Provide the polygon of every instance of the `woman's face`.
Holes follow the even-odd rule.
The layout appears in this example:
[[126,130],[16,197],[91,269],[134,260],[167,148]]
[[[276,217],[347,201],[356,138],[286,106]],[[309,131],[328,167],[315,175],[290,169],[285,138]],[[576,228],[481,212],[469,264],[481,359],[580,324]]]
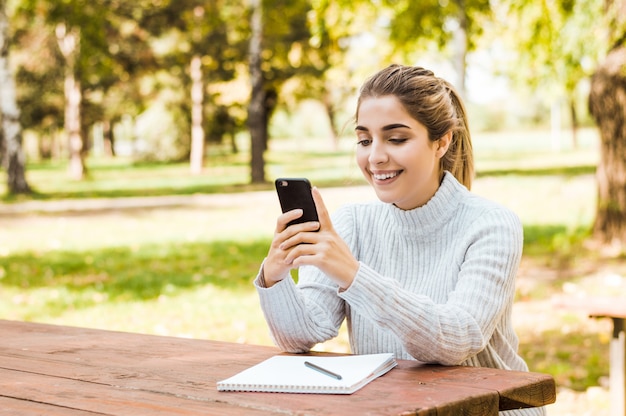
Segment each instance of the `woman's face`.
[[433,196],[439,187],[440,179],[439,160],[445,153],[449,144],[450,133],[434,143],[429,140],[426,127],[409,115],[399,100],[393,95],[367,98],[362,101],[358,110],[356,131],[357,137],[357,162],[366,179],[373,187],[379,199],[384,202],[391,203],[404,210],[408,210],[422,206]]

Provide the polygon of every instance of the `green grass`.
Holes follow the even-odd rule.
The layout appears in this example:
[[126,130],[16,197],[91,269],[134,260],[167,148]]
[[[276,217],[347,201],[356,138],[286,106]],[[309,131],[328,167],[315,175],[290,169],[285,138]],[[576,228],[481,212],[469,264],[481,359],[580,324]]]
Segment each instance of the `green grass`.
[[[229,338],[230,318],[243,322],[251,315],[249,306],[239,307],[242,299],[249,305],[254,293],[250,291],[251,280],[269,244],[268,239],[250,242],[219,241],[183,244],[147,244],[134,248],[122,247],[80,251],[50,251],[41,253],[23,252],[0,258],[0,281],[3,301],[0,306],[0,316],[15,319],[66,322],[84,325],[148,332],[158,328],[162,330],[170,326],[160,320],[166,316],[176,334],[191,334],[190,323],[194,322],[200,332],[192,335],[221,339]],[[198,324],[203,315],[212,332],[202,333],[208,329]]]
[[267,250],[269,239],[250,243],[222,241],[207,243],[169,244],[148,244],[138,247],[118,247],[80,252],[72,251],[51,251],[44,253],[20,253],[0,258],[0,269],[2,273],[2,286],[27,290],[31,289],[63,287],[77,294],[94,289],[112,301],[147,300],[155,298],[165,291],[170,293],[207,284],[229,290],[234,290],[248,284],[259,261]]
[[[249,186],[246,154],[234,155],[213,151],[201,176],[190,175],[186,164],[135,164],[129,159],[89,160],[90,178],[82,183],[68,180],[64,162],[39,162],[28,164],[28,179],[37,191],[34,200],[47,200],[159,195],[221,194],[231,204],[82,213],[30,214],[0,217],[0,318],[24,320],[251,343],[272,344],[251,283],[271,239],[278,202],[269,198],[270,206],[261,206],[252,193],[237,201],[228,195],[245,191],[270,191],[271,184]],[[508,206],[520,215],[525,228],[524,267],[536,267],[547,277],[535,279],[518,291],[518,302],[543,301],[562,291],[563,285],[580,282],[589,270],[578,267],[583,262],[594,262],[595,254],[584,245],[593,218],[595,194],[593,174],[597,154],[591,132],[584,132],[581,149],[553,152],[543,132],[517,134],[482,135],[475,138],[478,174],[473,191]],[[608,373],[608,340],[602,337],[606,328],[586,327],[587,317],[554,316],[554,326],[520,332],[520,350],[532,370],[552,373],[560,385],[582,390],[599,383],[598,378]],[[345,139],[339,151],[333,151],[325,144],[313,139],[305,141],[277,141],[267,156],[267,179],[279,176],[307,176],[327,195],[330,187],[364,183],[355,164],[351,139]],[[348,350],[344,330],[339,338],[319,348]],[[0,174],[0,192],[5,192],[4,177]],[[7,205],[25,198],[5,199]]]
[[250,184],[249,154],[243,152],[236,154],[224,154],[220,152],[207,155],[203,173],[199,175],[191,175],[188,163],[138,163],[129,158],[92,158],[87,160],[88,173],[86,179],[82,181],[72,180],[67,173],[65,162],[53,161],[39,161],[29,163],[27,167],[27,179],[35,192],[30,196],[11,197],[7,194],[5,172],[0,172],[0,192],[5,203],[19,202],[30,199],[43,200],[132,197],[141,196],[183,195],[242,192],[271,189],[273,178],[284,175],[293,176],[307,176],[317,184],[327,186],[344,185],[354,183],[364,183],[353,161],[353,152],[350,145],[346,140],[342,150],[336,151],[329,149],[314,150],[303,154],[289,142],[277,144],[278,150],[266,153],[266,184]]
[[565,387],[584,392],[588,387],[598,385],[600,378],[608,376],[609,360],[609,341],[607,333],[591,333],[582,331],[565,332],[561,329],[549,329],[531,338],[522,334],[519,353],[527,360],[532,371],[547,373],[553,375],[558,386]]

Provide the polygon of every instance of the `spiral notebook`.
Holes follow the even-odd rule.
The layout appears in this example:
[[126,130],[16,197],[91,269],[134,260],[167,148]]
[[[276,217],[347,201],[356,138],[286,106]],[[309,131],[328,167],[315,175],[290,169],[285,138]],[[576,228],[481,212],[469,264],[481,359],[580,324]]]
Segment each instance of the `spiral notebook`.
[[345,394],[352,394],[373,380],[388,372],[397,365],[393,354],[379,354],[336,356],[307,356],[279,355],[270,358],[227,379],[217,382],[217,391],[277,392],[290,393]]

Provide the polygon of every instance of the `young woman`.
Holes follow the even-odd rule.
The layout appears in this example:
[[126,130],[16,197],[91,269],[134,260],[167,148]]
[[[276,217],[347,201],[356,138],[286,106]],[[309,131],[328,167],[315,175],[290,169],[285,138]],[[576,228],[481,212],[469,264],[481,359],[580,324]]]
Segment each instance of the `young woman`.
[[[449,83],[423,68],[393,65],[370,77],[361,88],[356,111],[357,162],[364,176],[374,189],[380,201],[342,206],[331,219],[317,188],[312,191],[320,221],[287,226],[290,221],[302,215],[301,209],[279,215],[273,241],[255,282],[265,316],[275,343],[286,352],[302,352],[337,335],[343,320],[347,319],[351,350],[356,354],[391,352],[398,358],[447,365],[468,365],[527,371],[527,365],[517,353],[518,341],[511,320],[516,274],[522,253],[523,231],[518,217],[506,208],[469,192],[473,171],[473,155],[466,113],[461,99]],[[503,413],[509,415],[543,415],[542,407]],[[292,268],[300,268],[298,285],[289,276]]]

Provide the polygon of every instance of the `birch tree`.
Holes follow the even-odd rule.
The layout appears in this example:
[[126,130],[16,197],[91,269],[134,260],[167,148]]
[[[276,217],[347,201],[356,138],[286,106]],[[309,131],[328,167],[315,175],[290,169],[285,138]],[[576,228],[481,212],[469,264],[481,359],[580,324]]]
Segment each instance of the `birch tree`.
[[19,111],[16,99],[16,85],[9,64],[9,23],[6,11],[6,0],[0,0],[0,115],[2,122],[2,132],[4,149],[2,165],[7,169],[8,190],[11,195],[31,193],[31,189],[26,179],[25,172],[25,157],[22,147],[22,132],[19,120]]
[[86,175],[85,154],[86,148],[81,130],[81,110],[82,92],[80,79],[76,78],[76,62],[80,53],[80,29],[77,27],[68,28],[64,22],[57,24],[55,31],[60,51],[65,59],[65,77],[64,81],[65,105],[64,127],[67,136],[69,151],[69,174],[72,179],[79,180],[83,179]]

